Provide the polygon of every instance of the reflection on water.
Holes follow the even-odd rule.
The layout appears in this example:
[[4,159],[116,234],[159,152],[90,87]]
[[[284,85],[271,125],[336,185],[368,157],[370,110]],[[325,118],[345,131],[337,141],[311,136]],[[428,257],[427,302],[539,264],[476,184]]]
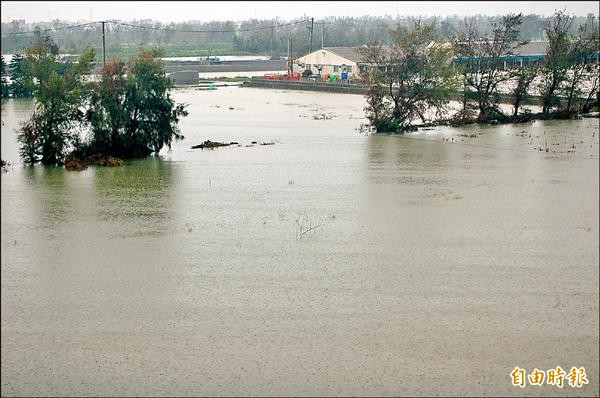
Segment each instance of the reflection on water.
[[32,99],[2,99],[1,110],[2,114],[1,118],[2,122],[1,133],[1,158],[11,163],[19,163],[18,148],[18,144],[16,140],[16,130],[20,128],[20,122],[24,121],[29,118],[33,109],[34,103]]
[[[130,162],[126,167],[110,168],[98,168],[94,170],[94,185],[96,192],[96,201],[97,219],[104,222],[117,223],[121,227],[127,224],[132,224],[141,230],[135,235],[156,234],[166,231],[169,227],[170,213],[170,204],[173,194],[177,191],[174,187],[177,177],[171,162],[164,161],[159,158],[152,157],[144,160]],[[123,231],[126,237],[131,228],[127,226]]]
[[[365,136],[354,130],[364,121],[362,96],[240,88],[199,91],[191,88],[174,92],[178,101],[189,103],[190,116],[180,124],[186,139],[161,152],[161,157],[133,161],[120,168],[90,168],[80,173],[54,168],[16,166],[2,176],[2,388],[5,395],[168,395],[515,395],[514,387],[504,381],[515,365],[526,369],[583,366],[589,375],[598,374],[598,120],[543,122],[517,126],[442,128],[401,136]],[[2,106],[2,158],[16,159],[14,136],[7,128],[27,117],[27,106]],[[202,151],[189,148],[205,140],[238,141],[244,145]],[[598,396],[598,380],[593,377],[577,394]],[[554,396],[558,390],[546,385],[535,391]],[[271,146],[244,146],[253,141],[275,141]],[[314,120],[318,113],[333,113],[332,120]],[[546,141],[556,151],[533,149]],[[299,237],[299,231],[314,226],[313,231]],[[576,153],[565,153],[575,143]]]

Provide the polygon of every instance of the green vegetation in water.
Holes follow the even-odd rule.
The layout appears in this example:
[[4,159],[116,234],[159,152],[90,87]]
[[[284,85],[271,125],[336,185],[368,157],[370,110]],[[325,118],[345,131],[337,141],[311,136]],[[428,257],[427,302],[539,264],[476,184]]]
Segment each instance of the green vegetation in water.
[[[243,146],[237,142],[224,143],[207,140],[200,144],[192,146],[191,145],[191,149],[213,149],[218,147],[233,146]],[[268,146],[276,144],[272,141],[262,142],[252,141],[251,144],[245,146],[250,147],[255,145]]]
[[[600,76],[597,65],[598,22],[596,18],[590,18],[578,28],[576,35],[571,32],[575,18],[564,11],[558,11],[543,24],[548,41],[545,56],[538,61],[509,65],[504,57],[513,54],[514,43],[518,42],[525,18],[520,14],[507,14],[498,19],[492,33],[484,32],[474,19],[457,31],[456,37],[444,44],[428,45],[436,42],[437,26],[432,23],[415,21],[410,28],[399,26],[391,32],[390,52],[380,43],[374,42],[358,49],[365,61],[375,66],[363,77],[368,84],[366,116],[373,131],[385,133],[405,133],[431,124],[426,115],[436,113],[435,123],[447,125],[525,123],[540,119],[571,119],[598,109],[600,97]],[[543,110],[540,114],[521,109],[523,104],[531,103],[533,99],[530,93],[532,88],[537,88],[540,94],[537,99]],[[451,99],[459,99],[463,109],[449,119],[441,119]],[[508,94],[500,94],[499,87],[507,82],[514,83]],[[499,105],[504,99],[514,106],[508,115]],[[415,125],[414,120],[420,120],[423,124]]]
[[[173,140],[183,139],[177,125],[181,117],[187,116],[184,104],[176,104],[169,93],[173,86],[173,80],[166,75],[163,62],[159,58],[164,55],[157,49],[142,52],[125,62],[110,59],[100,72],[98,81],[87,81],[95,63],[95,53],[93,49],[87,49],[76,62],[62,62],[58,56],[58,47],[47,33],[36,31],[36,41],[24,51],[24,62],[31,76],[30,85],[36,102],[33,114],[22,126],[16,138],[20,144],[20,154],[25,163],[32,165],[38,162],[48,165],[62,165],[69,161],[68,169],[81,169],[86,163],[104,165],[122,165],[118,158],[138,158],[159,152],[165,145],[170,147]],[[92,133],[83,140],[79,131],[88,127]]]
[[191,146],[191,149],[205,149],[203,148],[209,149],[213,149],[219,147],[229,146],[234,145],[239,145],[239,143],[235,142],[226,143],[210,141],[211,140],[207,140],[202,143],[202,144]]

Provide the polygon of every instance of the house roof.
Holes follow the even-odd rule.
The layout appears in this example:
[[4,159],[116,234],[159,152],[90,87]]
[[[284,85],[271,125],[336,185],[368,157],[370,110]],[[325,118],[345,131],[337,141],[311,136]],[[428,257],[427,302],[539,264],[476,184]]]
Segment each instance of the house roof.
[[546,48],[549,42],[543,42],[539,41],[537,42],[529,42],[514,49],[513,51],[514,55],[526,56],[535,55],[546,55]]
[[[547,42],[537,41],[532,41],[517,47],[512,51],[515,56],[544,56],[546,53]],[[358,47],[324,47],[323,49],[356,63],[364,62],[361,55],[357,51]]]
[[324,47],[323,49],[331,52],[337,55],[356,63],[361,62],[362,57],[356,50],[358,49],[354,47]]

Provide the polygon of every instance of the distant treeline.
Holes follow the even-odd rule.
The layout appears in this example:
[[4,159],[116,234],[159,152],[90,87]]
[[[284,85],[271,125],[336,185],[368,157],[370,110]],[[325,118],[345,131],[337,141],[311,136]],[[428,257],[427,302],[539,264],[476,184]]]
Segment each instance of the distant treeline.
[[[309,49],[310,16],[288,21],[277,19],[254,19],[241,22],[228,21],[167,23],[148,20],[130,21],[127,25],[115,23],[105,23],[107,57],[125,58],[140,47],[157,46],[164,48],[167,56],[193,56],[239,54],[255,54],[281,56],[287,54],[288,36],[292,38],[293,57],[304,55]],[[320,48],[322,36],[325,46],[359,46],[375,40],[386,42],[390,40],[390,29],[400,26],[410,27],[414,17],[332,17],[315,19],[313,27],[313,49]],[[34,34],[10,34],[18,32],[32,32],[37,26],[41,29],[60,29],[49,32],[64,53],[81,54],[87,46],[102,49],[102,27],[100,23],[64,29],[78,22],[60,21],[28,23],[22,20],[1,24],[1,41],[2,53],[16,53],[33,43]],[[422,22],[429,23],[436,21],[436,39],[441,40],[454,38],[466,18],[461,16],[423,17]],[[524,15],[520,36],[521,40],[545,40],[543,25],[550,17],[532,14]],[[478,15],[470,18],[483,34],[491,33],[493,23],[500,17]],[[576,33],[577,27],[593,17],[591,13],[585,17],[575,17],[572,34]]]

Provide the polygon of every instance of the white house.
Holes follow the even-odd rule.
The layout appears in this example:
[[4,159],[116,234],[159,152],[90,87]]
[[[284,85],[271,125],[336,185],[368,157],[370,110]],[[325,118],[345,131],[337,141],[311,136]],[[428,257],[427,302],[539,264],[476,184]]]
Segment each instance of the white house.
[[361,56],[357,53],[356,48],[348,47],[325,47],[294,60],[294,64],[300,67],[299,72],[309,69],[315,74],[335,74],[340,75],[343,71],[347,72],[349,78],[357,77],[359,73],[359,68],[361,60]]

